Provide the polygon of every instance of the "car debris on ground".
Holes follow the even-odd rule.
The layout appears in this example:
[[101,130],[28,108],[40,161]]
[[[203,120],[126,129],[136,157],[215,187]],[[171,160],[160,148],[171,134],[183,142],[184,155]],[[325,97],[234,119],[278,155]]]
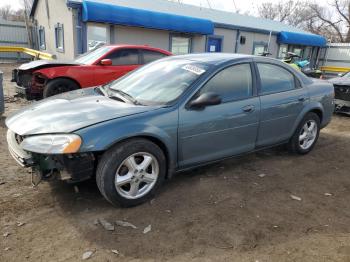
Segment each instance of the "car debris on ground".
[[111,250],[111,252],[117,255],[121,254],[118,252],[120,251],[113,249],[115,250]]
[[99,218],[98,220],[100,224],[104,227],[105,230],[110,231],[114,231],[115,228],[113,224],[112,224],[106,220],[102,218]]
[[148,226],[144,228],[143,233],[144,234],[145,234],[149,233],[152,229],[151,225],[148,225]]
[[290,195],[290,196],[293,200],[300,201],[303,199],[299,197],[294,195]]
[[9,232],[5,232],[3,235],[3,237],[7,237],[12,234]]
[[90,258],[91,258],[94,253],[94,251],[89,251],[85,252],[82,256],[82,260],[86,260]]
[[116,225],[123,227],[130,227],[134,229],[136,229],[138,228],[134,225],[126,221],[117,220],[116,222],[115,220]]

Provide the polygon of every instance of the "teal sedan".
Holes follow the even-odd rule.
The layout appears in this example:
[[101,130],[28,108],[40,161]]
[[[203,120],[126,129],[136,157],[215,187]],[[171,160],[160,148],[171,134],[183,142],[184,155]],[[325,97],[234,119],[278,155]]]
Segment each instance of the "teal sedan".
[[332,84],[326,82],[309,78],[280,61],[271,58],[232,54],[193,54],[162,59],[147,65],[117,80],[102,86],[74,91],[49,98],[31,105],[10,116],[6,120],[8,131],[7,137],[10,153],[19,164],[33,169],[33,183],[55,178],[71,182],[77,182],[95,177],[98,187],[105,198],[114,205],[133,206],[141,203],[152,197],[163,182],[177,172],[212,163],[227,158],[281,144],[287,144],[290,151],[299,154],[307,154],[313,149],[319,136],[320,129],[324,127],[330,122],[334,108],[333,100],[334,90]]

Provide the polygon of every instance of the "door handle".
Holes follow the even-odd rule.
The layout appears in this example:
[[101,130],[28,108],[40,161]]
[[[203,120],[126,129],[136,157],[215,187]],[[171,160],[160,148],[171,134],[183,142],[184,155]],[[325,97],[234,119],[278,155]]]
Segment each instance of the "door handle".
[[306,99],[306,97],[299,97],[298,100],[300,102],[304,102]]
[[242,108],[243,112],[248,112],[246,113],[253,112],[255,110],[255,106],[253,105],[249,105],[245,106]]

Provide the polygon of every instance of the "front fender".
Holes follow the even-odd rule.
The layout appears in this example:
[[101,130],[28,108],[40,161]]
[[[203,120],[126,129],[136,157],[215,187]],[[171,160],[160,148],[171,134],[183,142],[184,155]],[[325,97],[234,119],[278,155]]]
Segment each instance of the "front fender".
[[82,129],[75,132],[81,136],[83,140],[83,144],[79,152],[87,152],[106,151],[118,142],[135,137],[149,137],[157,140],[161,142],[167,150],[166,154],[168,155],[170,167],[175,168],[177,161],[177,112],[173,111],[165,114],[157,115],[153,114],[153,116],[146,120],[143,114],[130,117],[126,117],[105,122]]

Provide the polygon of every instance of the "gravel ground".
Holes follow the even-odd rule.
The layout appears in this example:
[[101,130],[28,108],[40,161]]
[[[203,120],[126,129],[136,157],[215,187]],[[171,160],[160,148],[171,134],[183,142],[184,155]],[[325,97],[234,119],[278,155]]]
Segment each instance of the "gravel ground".
[[[334,116],[332,123],[322,131],[317,145],[312,153],[302,157],[289,154],[282,148],[268,150],[233,159],[177,175],[165,184],[155,199],[138,207],[125,209],[113,207],[103,199],[93,181],[88,181],[75,186],[56,181],[41,184],[35,188],[31,188],[28,170],[19,167],[9,155],[6,144],[4,119],[10,112],[25,106],[28,102],[13,97],[12,85],[9,81],[11,69],[16,65],[0,65],[5,77],[6,112],[0,121],[0,261],[80,261],[85,252],[93,251],[89,261],[276,261],[350,261],[350,118],[345,116]],[[120,219],[134,224],[137,228],[115,226],[115,231],[108,231],[96,223],[96,219],[104,219],[112,223]],[[142,233],[149,224],[152,230],[146,234]]]

